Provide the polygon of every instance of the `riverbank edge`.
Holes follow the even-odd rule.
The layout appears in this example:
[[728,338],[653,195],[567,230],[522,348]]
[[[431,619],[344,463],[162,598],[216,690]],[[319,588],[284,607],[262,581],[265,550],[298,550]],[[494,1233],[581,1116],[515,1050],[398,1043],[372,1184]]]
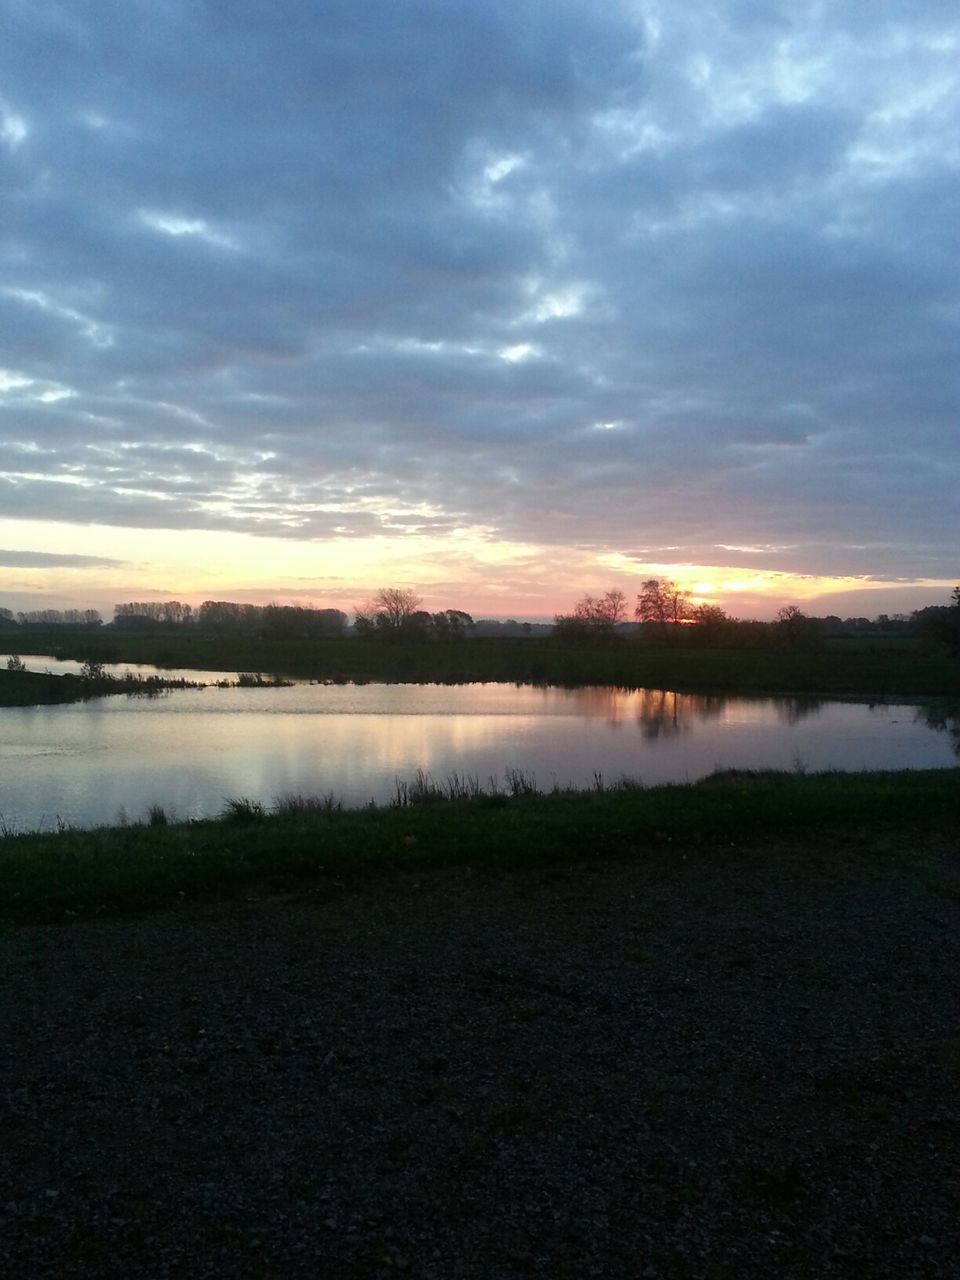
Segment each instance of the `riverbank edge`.
[[[646,688],[661,689],[687,696],[803,699],[811,702],[832,701],[878,705],[922,705],[941,704],[952,708],[960,703],[959,692],[839,691],[829,688],[815,689],[771,687],[766,685],[706,686],[680,679],[666,684],[610,684],[604,680],[567,682],[549,680],[397,678],[374,680],[365,678],[289,677],[281,675],[247,679],[241,672],[235,684],[239,687],[272,688],[302,684],[335,686],[350,685],[364,686],[375,683],[453,686],[504,683],[530,687],[570,689],[596,687],[610,687],[627,690]],[[67,705],[100,697],[149,695],[189,688],[224,687],[224,681],[212,681],[207,685],[194,681],[150,676],[137,681],[111,676],[91,682],[73,674],[0,671],[0,709]]]
[[494,875],[514,869],[596,860],[661,859],[671,863],[693,849],[710,849],[731,857],[754,850],[774,859],[780,850],[803,848],[820,866],[834,841],[854,842],[868,851],[886,849],[892,840],[936,838],[960,846],[960,767],[940,770],[816,774],[725,771],[696,783],[646,787],[624,781],[608,787],[598,778],[596,790],[540,793],[521,774],[514,777],[511,791],[483,792],[460,779],[399,791],[397,804],[345,810],[333,796],[282,798],[273,812],[243,798],[228,801],[221,819],[171,823],[161,808],[152,811],[148,822],[92,829],[6,835],[0,841],[0,924],[12,925],[160,911],[185,905],[249,900],[286,894],[328,898],[356,885],[389,887],[393,878],[454,869]]
[[[541,640],[467,640],[454,644],[387,644],[348,639],[301,642],[219,642],[210,637],[181,638],[114,635],[32,638],[32,652],[96,663],[133,663],[175,669],[278,673],[290,679],[346,683],[509,683],[563,687],[602,686],[667,689],[682,693],[822,697],[960,697],[960,664],[945,651],[917,642],[892,646],[824,645],[808,649],[726,649],[703,646],[661,646],[629,642],[596,648],[573,648]],[[0,706],[3,702],[5,681],[0,678]]]

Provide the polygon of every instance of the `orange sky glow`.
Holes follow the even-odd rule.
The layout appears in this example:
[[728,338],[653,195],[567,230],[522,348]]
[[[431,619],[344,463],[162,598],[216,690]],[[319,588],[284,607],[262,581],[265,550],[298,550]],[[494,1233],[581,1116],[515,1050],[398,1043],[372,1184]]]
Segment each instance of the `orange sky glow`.
[[718,604],[734,617],[771,618],[782,605],[792,603],[811,613],[863,616],[910,611],[948,598],[952,582],[927,579],[903,582],[747,568],[742,565],[644,562],[619,554],[602,554],[498,540],[482,529],[457,530],[456,535],[348,538],[313,541],[217,531],[148,530],[0,520],[0,546],[34,552],[48,560],[4,569],[0,604],[15,611],[42,608],[98,608],[108,622],[115,604],[138,599],[182,599],[196,606],[205,599],[308,604],[352,610],[384,585],[414,588],[428,610],[459,607],[478,617],[548,618],[571,609],[581,596],[619,587],[632,603],[643,579],[669,577],[691,592],[695,603]]

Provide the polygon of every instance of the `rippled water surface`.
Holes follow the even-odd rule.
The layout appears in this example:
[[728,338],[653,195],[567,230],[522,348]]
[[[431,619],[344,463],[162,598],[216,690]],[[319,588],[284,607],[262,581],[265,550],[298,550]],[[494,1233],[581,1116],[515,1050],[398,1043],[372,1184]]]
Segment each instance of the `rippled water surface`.
[[[216,815],[229,797],[249,797],[268,805],[286,792],[333,793],[351,805],[392,798],[398,778],[409,779],[421,768],[439,780],[456,771],[486,782],[518,767],[540,785],[592,785],[597,774],[611,782],[625,773],[649,783],[698,779],[719,767],[880,769],[946,767],[957,763],[960,718],[954,709],[781,698],[735,698],[602,688],[568,690],[508,685],[296,685],[286,688],[178,690],[154,699],[120,696],[61,706],[0,709],[0,819],[6,829],[54,828],[59,821],[86,826],[142,817],[153,803],[179,818]],[[31,669],[72,670],[76,665],[32,657]],[[237,673],[173,672],[173,676],[207,680]]]

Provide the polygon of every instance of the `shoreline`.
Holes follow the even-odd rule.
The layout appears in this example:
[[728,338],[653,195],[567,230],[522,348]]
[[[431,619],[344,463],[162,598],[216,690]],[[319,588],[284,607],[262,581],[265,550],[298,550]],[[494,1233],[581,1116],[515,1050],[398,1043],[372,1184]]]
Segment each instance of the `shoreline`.
[[193,901],[239,898],[249,893],[330,893],[342,886],[387,876],[468,866],[503,871],[545,863],[558,865],[584,856],[625,861],[656,859],[684,845],[718,850],[801,839],[816,844],[828,834],[882,840],[906,833],[947,839],[960,830],[960,767],[929,770],[849,773],[722,772],[695,783],[645,787],[627,780],[592,790],[540,793],[522,773],[515,773],[508,790],[485,794],[464,777],[435,783],[426,775],[399,790],[396,803],[346,810],[333,795],[286,797],[277,813],[244,798],[227,801],[221,818],[172,824],[158,807],[145,824],[5,835],[0,841],[0,921],[60,920],[159,910]]

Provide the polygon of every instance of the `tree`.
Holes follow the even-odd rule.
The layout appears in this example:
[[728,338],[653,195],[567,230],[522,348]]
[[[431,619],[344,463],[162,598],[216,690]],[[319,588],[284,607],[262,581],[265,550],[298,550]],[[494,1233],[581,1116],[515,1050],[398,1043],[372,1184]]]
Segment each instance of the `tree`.
[[431,618],[433,632],[438,640],[449,641],[463,640],[468,630],[473,628],[474,624],[473,618],[468,614],[458,609],[448,609],[433,614]]
[[704,645],[715,644],[727,633],[731,620],[723,608],[717,605],[701,604],[692,609],[691,620],[696,625],[690,629],[696,641]]
[[135,629],[153,623],[168,627],[185,625],[192,622],[193,614],[191,606],[179,601],[140,601],[114,605],[114,625],[126,629]]
[[806,615],[795,605],[788,605],[780,608],[777,612],[775,626],[780,636],[789,647],[796,648],[809,647],[817,641],[821,634],[820,620]]
[[384,620],[379,624],[382,629],[391,632],[401,632],[405,622],[417,612],[421,603],[420,597],[411,589],[389,587],[379,589],[374,599],[375,613]]
[[960,585],[952,590],[950,605],[940,606],[930,606],[914,612],[912,619],[915,629],[922,635],[930,639],[947,645],[955,655],[960,654]]
[[635,615],[638,622],[656,625],[665,639],[673,635],[673,628],[689,620],[691,615],[690,593],[678,585],[675,581],[667,579],[651,579],[643,582],[637,601]]
[[579,601],[570,615],[556,615],[554,621],[554,635],[566,643],[606,642],[613,638],[616,625],[626,619],[627,602],[624,593],[613,588],[600,597],[586,596]]
[[[423,618],[418,617],[421,600],[412,589],[390,588],[380,588],[371,601],[355,608],[355,632],[362,637],[376,633],[394,640],[424,631]],[[423,615],[429,623],[429,614]]]

